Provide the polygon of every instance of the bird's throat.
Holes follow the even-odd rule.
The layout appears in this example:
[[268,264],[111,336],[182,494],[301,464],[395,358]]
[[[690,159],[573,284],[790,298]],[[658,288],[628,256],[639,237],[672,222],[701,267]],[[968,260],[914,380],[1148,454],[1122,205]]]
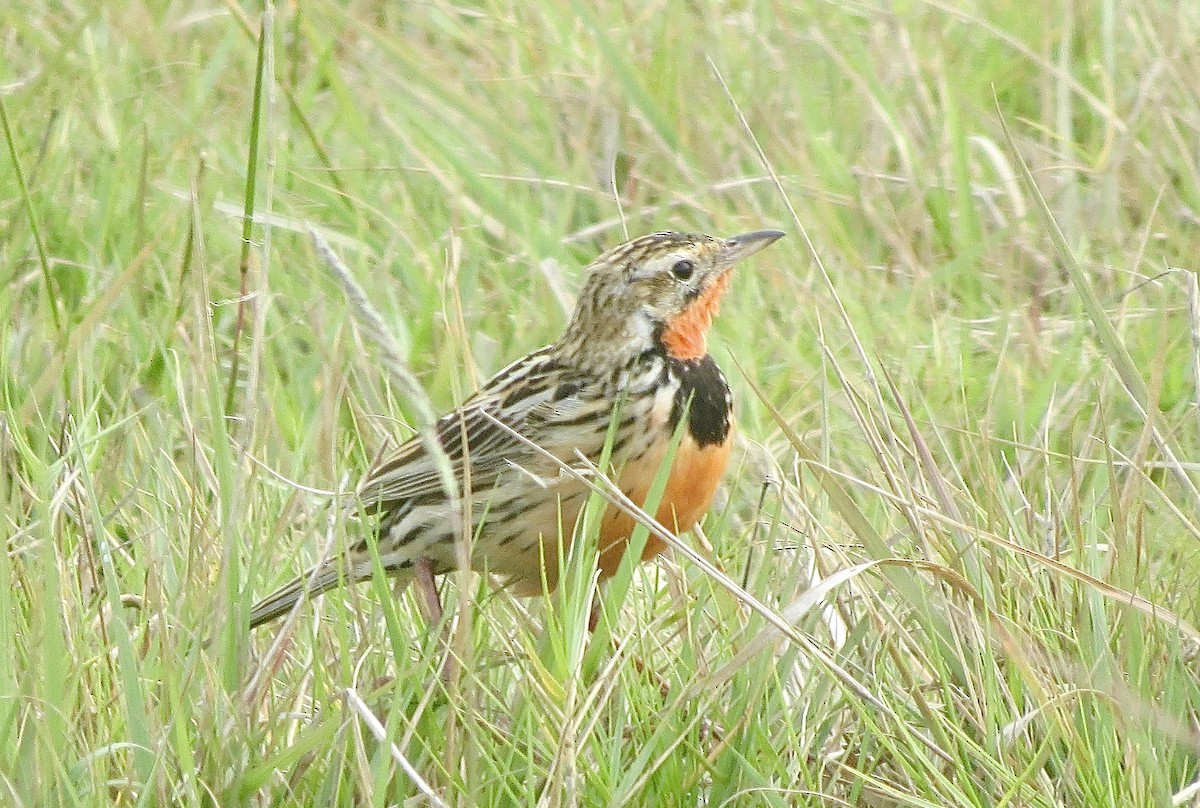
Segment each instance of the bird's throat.
[[661,337],[662,344],[669,356],[682,361],[692,361],[700,359],[707,355],[706,334],[719,309],[720,300],[728,288],[731,280],[732,272],[727,270],[717,278],[706,288],[678,315],[666,325]]

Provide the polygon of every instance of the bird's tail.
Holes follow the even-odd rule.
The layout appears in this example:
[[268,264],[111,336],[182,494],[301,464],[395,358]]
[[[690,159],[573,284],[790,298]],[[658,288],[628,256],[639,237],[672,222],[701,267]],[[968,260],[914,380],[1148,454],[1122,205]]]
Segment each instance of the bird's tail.
[[[314,598],[343,584],[350,585],[372,579],[374,572],[374,562],[365,552],[354,551],[345,555],[331,559],[309,570],[256,604],[250,614],[250,628],[253,629],[288,612],[301,600]],[[410,553],[403,547],[398,551],[380,554],[384,573],[398,584],[403,584],[412,579],[414,563]]]
[[257,603],[250,612],[250,628],[253,629],[290,611],[298,601],[307,598],[313,598],[339,585],[344,581],[355,582],[363,578],[354,577],[354,571],[340,568],[331,562],[320,567],[311,569]]

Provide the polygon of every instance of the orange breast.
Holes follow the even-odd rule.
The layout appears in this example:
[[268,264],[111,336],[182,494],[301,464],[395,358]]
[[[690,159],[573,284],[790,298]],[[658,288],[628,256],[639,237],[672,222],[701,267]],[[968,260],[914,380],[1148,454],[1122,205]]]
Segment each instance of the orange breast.
[[[656,520],[676,533],[689,530],[702,519],[722,478],[729,459],[732,442],[732,431],[723,443],[702,447],[689,435],[684,435],[677,450],[664,493],[656,514]],[[601,525],[599,540],[600,555],[599,566],[602,579],[612,576],[616,571],[625,553],[629,538],[635,526],[635,520],[610,505],[605,513]],[[625,468],[619,481],[622,491],[639,506],[643,505],[664,458],[664,452],[651,452]],[[641,560],[646,561],[663,552],[668,545],[651,533],[647,540]]]

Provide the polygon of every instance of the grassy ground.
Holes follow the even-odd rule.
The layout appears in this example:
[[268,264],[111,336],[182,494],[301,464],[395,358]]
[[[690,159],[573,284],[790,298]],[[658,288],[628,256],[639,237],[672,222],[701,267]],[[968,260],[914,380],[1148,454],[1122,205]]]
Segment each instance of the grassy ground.
[[[1200,768],[1197,265],[1200,242],[1200,4],[1072,0],[1030,3],[855,2],[594,4],[318,2],[257,6],[122,1],[6,6],[0,53],[5,140],[0,146],[0,499],[8,552],[0,555],[0,800],[8,805],[660,805],[1083,806],[1196,805]],[[670,227],[726,234],[777,225],[791,234],[740,271],[711,344],[734,384],[743,439],[721,504],[704,525],[723,579],[678,555],[609,590],[613,638],[586,639],[587,576],[547,604],[516,601],[470,576],[448,584],[458,665],[446,686],[437,684],[438,642],[408,594],[393,600],[382,581],[306,606],[290,624],[247,634],[248,603],[364,528],[343,518],[326,492],[350,488],[386,438],[420,419],[420,402],[399,393],[303,230],[319,225],[380,310],[436,408],[449,407],[504,363],[558,335],[587,260],[629,235]]]

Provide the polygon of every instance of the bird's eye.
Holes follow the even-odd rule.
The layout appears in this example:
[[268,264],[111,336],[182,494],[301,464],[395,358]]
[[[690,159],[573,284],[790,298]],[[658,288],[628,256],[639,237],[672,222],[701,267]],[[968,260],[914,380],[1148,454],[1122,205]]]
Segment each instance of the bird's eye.
[[672,266],[671,271],[672,275],[677,279],[681,281],[687,281],[693,276],[696,267],[695,262],[689,259],[683,259],[678,261]]

